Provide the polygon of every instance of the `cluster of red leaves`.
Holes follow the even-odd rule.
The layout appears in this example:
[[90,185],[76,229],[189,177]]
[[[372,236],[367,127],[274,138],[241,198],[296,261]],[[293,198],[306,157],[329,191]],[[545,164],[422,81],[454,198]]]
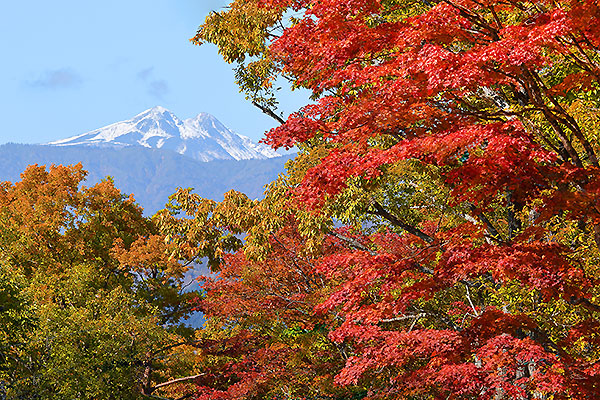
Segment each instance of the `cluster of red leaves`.
[[[600,46],[600,6],[593,0],[540,1],[536,2],[454,0],[417,2],[376,0],[262,0],[262,6],[288,8],[304,12],[268,49],[296,85],[310,89],[318,100],[291,115],[284,124],[268,132],[265,142],[277,148],[306,143],[321,147],[323,155],[290,193],[308,211],[329,205],[357,178],[374,182],[399,162],[413,160],[437,167],[450,196],[449,203],[471,214],[443,230],[426,225],[406,229],[407,224],[376,209],[390,227],[404,227],[403,235],[384,229],[376,234],[344,233],[340,240],[303,269],[303,278],[320,275],[329,291],[312,291],[306,281],[292,279],[303,239],[287,232],[294,239],[259,267],[250,265],[240,253],[227,259],[220,279],[206,282],[205,312],[240,321],[273,321],[275,311],[288,326],[295,324],[307,329],[316,324],[327,324],[330,338],[348,357],[334,380],[339,387],[365,387],[369,398],[458,398],[498,399],[521,398],[588,399],[600,396],[597,353],[588,349],[598,338],[597,317],[600,307],[592,302],[599,277],[585,266],[595,261],[579,258],[582,250],[557,239],[551,224],[578,222],[579,233],[595,236],[600,247],[600,179],[593,132],[586,132],[566,109],[567,95],[598,88],[600,73],[597,57]],[[523,293],[534,293],[545,306],[562,308],[563,325],[548,334],[548,321],[541,321]],[[518,285],[522,302],[505,309],[491,296]],[[506,220],[487,218],[503,206]],[[281,252],[288,246],[298,247],[292,253]],[[508,226],[502,234],[494,222]]]
[[[197,305],[224,338],[201,345],[206,370],[211,371],[196,381],[200,386],[199,399],[228,399],[276,397],[286,393],[299,393],[303,394],[327,392],[332,385],[335,372],[341,369],[343,362],[333,344],[327,337],[327,330],[336,324],[329,315],[315,314],[312,310],[324,297],[323,279],[314,269],[314,258],[302,254],[303,241],[296,230],[295,224],[291,219],[289,225],[272,235],[270,242],[272,250],[268,258],[261,262],[249,261],[242,251],[226,256],[216,277],[202,277],[202,286],[206,295]],[[325,246],[324,252],[333,252],[333,243]]]
[[[325,257],[318,267],[325,277],[341,282],[330,297],[316,308],[317,312],[335,311],[344,317],[344,322],[328,336],[338,343],[352,343],[355,353],[336,377],[336,383],[345,386],[368,382],[374,397],[390,398],[401,394],[418,396],[435,393],[453,398],[493,398],[500,393],[507,398],[516,398],[535,392],[586,398],[597,391],[594,375],[585,362],[567,354],[568,343],[554,344],[537,322],[523,314],[513,314],[490,307],[484,309],[458,301],[450,305],[450,311],[425,305],[435,301],[434,296],[451,297],[457,285],[484,276],[492,282],[518,281],[522,286],[536,290],[547,300],[561,296],[567,300],[584,296],[597,282],[584,276],[582,270],[569,264],[564,250],[555,244],[523,244],[499,248],[490,245],[448,248],[432,272],[424,267],[434,263],[434,254],[424,253],[408,258],[412,243],[405,243],[404,251],[396,246],[405,238],[396,236],[394,249],[389,253],[374,256],[364,251],[351,251]],[[596,328],[585,326],[571,332],[572,338],[590,337]],[[392,242],[388,236],[381,244]],[[420,308],[415,307],[415,301],[424,305]]]

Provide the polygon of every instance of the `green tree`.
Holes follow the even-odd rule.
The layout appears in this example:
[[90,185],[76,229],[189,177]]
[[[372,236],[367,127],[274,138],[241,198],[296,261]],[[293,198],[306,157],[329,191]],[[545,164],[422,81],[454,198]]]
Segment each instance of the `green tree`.
[[184,318],[191,312],[189,302],[197,293],[183,293],[183,275],[188,267],[178,259],[171,257],[172,249],[151,220],[142,216],[142,210],[132,199],[124,197],[108,179],[91,187],[82,186],[85,173],[79,165],[46,167],[30,166],[16,183],[5,182],[0,189],[0,251],[3,261],[0,291],[2,310],[0,381],[7,399],[137,399],[155,395],[156,385],[168,386],[170,380],[193,372],[185,365],[172,359],[172,350],[193,339],[193,330],[185,326]]

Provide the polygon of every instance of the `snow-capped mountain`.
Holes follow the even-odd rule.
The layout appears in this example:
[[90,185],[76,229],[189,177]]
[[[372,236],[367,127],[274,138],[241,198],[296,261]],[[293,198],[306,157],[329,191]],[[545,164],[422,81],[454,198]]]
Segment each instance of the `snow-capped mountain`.
[[225,126],[212,115],[203,112],[193,118],[182,120],[165,108],[158,106],[141,113],[129,120],[115,123],[102,128],[79,135],[47,143],[48,145],[63,146],[84,145],[102,147],[116,147],[139,146],[171,150],[200,161],[222,160],[233,159],[237,160],[273,158],[280,156],[266,145],[254,143],[250,138],[238,134]]

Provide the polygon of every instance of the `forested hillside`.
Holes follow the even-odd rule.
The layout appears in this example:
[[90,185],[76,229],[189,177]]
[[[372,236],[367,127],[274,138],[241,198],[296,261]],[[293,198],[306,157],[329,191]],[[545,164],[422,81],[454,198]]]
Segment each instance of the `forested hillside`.
[[[235,65],[236,80],[249,100],[280,124],[266,134],[266,142],[276,148],[298,147],[299,152],[259,200],[233,190],[216,202],[184,188],[171,196],[167,208],[148,218],[107,181],[91,188],[77,188],[82,174],[78,168],[29,169],[19,184],[5,184],[0,192],[3,322],[0,326],[0,392],[6,398],[134,398],[221,400],[228,399],[587,400],[600,398],[600,123],[600,5],[595,0],[485,1],[461,0],[233,0],[229,6],[208,16],[191,42],[215,44],[226,61]],[[284,119],[276,106],[280,79],[311,92],[311,102]],[[213,273],[200,279],[200,291],[182,294],[181,277],[188,265],[203,258]],[[181,324],[191,309],[203,311],[207,323],[192,332]]]
[[284,171],[284,164],[292,156],[286,156],[263,160],[216,160],[208,162],[201,162],[168,150],[152,149],[141,147],[112,148],[108,147],[97,148],[85,146],[58,147],[41,145],[7,144],[0,146],[0,180],[16,181],[29,164],[48,165],[67,165],[80,163],[87,172],[86,181],[88,185],[94,184],[109,176],[113,178],[116,186],[125,193],[134,195],[135,199],[144,209],[145,215],[149,216],[165,206],[169,196],[179,187],[191,188],[204,197],[220,201],[226,191],[234,189],[245,193],[252,198],[260,198],[263,194],[265,185],[273,180]]

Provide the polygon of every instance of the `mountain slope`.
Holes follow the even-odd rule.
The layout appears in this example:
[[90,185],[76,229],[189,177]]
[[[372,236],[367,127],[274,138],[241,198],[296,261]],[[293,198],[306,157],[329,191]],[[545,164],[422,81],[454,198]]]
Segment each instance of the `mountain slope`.
[[167,150],[171,150],[199,161],[263,159],[279,157],[277,153],[265,145],[255,143],[247,137],[238,134],[228,128],[210,114],[202,113],[193,118],[182,120],[168,110],[162,107],[155,107],[139,114],[129,120],[115,123],[83,134],[47,143],[54,146],[73,146],[80,145],[98,147],[142,147]]
[[0,180],[17,181],[27,165],[75,164],[81,162],[84,169],[89,172],[86,185],[91,185],[110,175],[114,179],[116,187],[128,194],[133,193],[137,202],[144,207],[147,216],[164,207],[169,195],[173,194],[177,187],[193,187],[195,192],[206,198],[221,200],[226,191],[233,189],[243,192],[251,198],[258,198],[262,196],[266,184],[277,178],[278,174],[283,172],[285,163],[292,155],[268,159],[236,160],[215,160],[208,162],[201,162],[168,150],[147,148],[139,146],[116,147],[64,146],[6,144],[0,146]]

